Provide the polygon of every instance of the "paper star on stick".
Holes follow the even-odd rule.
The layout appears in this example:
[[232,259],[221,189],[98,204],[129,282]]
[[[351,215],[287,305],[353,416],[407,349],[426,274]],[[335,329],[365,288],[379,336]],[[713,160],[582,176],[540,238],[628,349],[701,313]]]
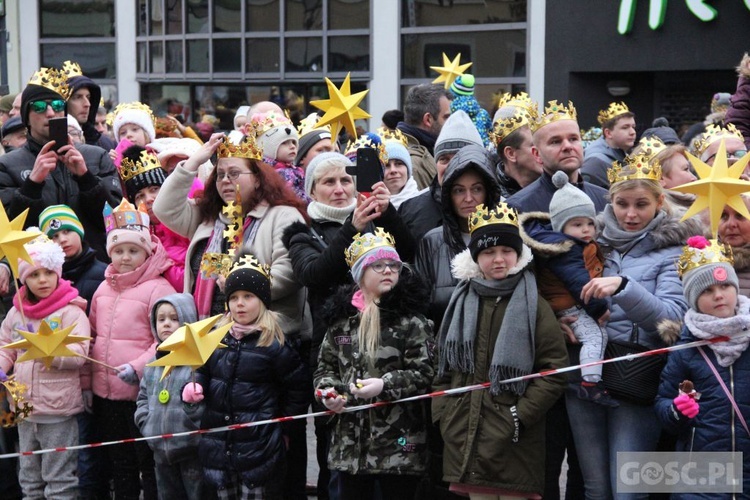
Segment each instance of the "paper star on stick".
[[444,88],[448,90],[458,76],[462,75],[473,63],[471,62],[463,64],[460,64],[461,53],[460,53],[451,61],[445,53],[442,53],[443,61],[443,66],[430,66],[430,68],[440,74],[432,83],[439,83],[444,82]]
[[316,128],[320,128],[330,124],[332,139],[336,139],[341,129],[345,128],[353,137],[357,136],[354,120],[370,118],[370,114],[360,108],[359,105],[370,90],[365,90],[352,95],[350,87],[350,74],[347,75],[340,89],[333,84],[330,79],[324,78],[328,87],[330,99],[322,100],[310,101],[310,104],[325,112],[316,125]]
[[75,329],[76,323],[66,328],[53,330],[46,321],[42,321],[38,332],[30,332],[18,329],[18,333],[25,339],[2,346],[5,349],[28,349],[25,353],[17,359],[17,362],[32,361],[30,360],[41,359],[46,368],[50,368],[52,361],[55,357],[73,357],[81,355],[69,349],[67,345],[84,341],[90,340],[90,337],[69,335]]
[[708,208],[711,225],[711,231],[714,238],[718,236],[718,227],[722,212],[725,206],[729,206],[746,218],[750,219],[750,215],[745,204],[740,195],[750,191],[750,181],[739,179],[750,160],[750,155],[746,155],[729,168],[724,140],[722,139],[712,167],[689,153],[686,155],[699,176],[699,180],[672,188],[679,192],[695,194],[697,198],[681,219],[683,221]]
[[13,276],[18,276],[18,260],[21,259],[33,265],[33,261],[24,247],[25,243],[32,240],[41,234],[40,232],[24,231],[23,228],[29,209],[25,210],[10,222],[2,202],[0,202],[0,258],[7,256],[8,264],[13,272]]
[[213,352],[219,347],[227,347],[220,342],[224,336],[234,324],[231,322],[212,331],[210,330],[223,315],[217,315],[194,323],[186,324],[179,328],[166,340],[159,346],[158,351],[170,351],[170,353],[148,364],[147,366],[166,366],[160,380],[164,379],[175,366],[189,366],[194,370],[205,364]]

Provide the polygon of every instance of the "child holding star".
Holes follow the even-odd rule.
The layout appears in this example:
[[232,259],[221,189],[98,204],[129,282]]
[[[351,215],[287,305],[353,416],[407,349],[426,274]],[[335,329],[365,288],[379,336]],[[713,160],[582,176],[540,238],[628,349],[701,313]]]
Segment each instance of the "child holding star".
[[[28,398],[34,410],[18,424],[19,440],[21,451],[72,446],[78,444],[78,427],[76,415],[84,410],[81,386],[80,370],[88,353],[89,340],[67,343],[70,338],[63,340],[61,346],[71,351],[69,356],[57,356],[51,359],[34,356],[44,340],[49,348],[53,339],[44,339],[39,335],[34,335],[33,340],[27,340],[22,349],[0,349],[0,369],[6,372],[14,368],[16,381],[28,387]],[[13,299],[14,304],[0,327],[0,345],[24,340],[19,331],[36,333],[47,326],[55,331],[73,327],[69,335],[89,337],[90,325],[85,313],[86,301],[79,297],[77,290],[61,277],[65,256],[62,248],[41,235],[24,246],[34,264],[19,259],[18,273],[22,286]],[[25,498],[77,499],[77,451],[66,451],[47,454],[20,457],[19,481]],[[34,357],[24,361],[22,355]]]

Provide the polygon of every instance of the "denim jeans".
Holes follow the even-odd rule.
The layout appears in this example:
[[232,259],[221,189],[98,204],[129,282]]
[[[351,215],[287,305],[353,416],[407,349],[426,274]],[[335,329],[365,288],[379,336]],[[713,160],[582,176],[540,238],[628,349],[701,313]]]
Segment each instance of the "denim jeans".
[[661,430],[660,424],[652,406],[639,406],[621,400],[619,408],[609,408],[592,402],[580,400],[577,396],[578,384],[569,384],[566,393],[566,403],[572,431],[584,480],[586,500],[603,500],[614,498],[620,500],[629,499],[648,498],[648,494],[616,494],[617,474],[617,452],[632,451],[655,451]]
[[155,468],[156,476],[156,482],[159,500],[185,499],[188,500],[200,500],[204,498],[203,472],[199,457],[196,455],[193,459],[185,460],[172,464],[156,462]]

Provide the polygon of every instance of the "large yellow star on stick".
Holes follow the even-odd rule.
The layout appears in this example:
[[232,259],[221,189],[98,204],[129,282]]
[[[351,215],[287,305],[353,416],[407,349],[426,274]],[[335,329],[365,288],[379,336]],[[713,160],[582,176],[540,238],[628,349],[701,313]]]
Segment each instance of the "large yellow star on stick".
[[42,321],[38,332],[30,332],[18,329],[18,333],[25,339],[2,346],[3,349],[28,349],[25,353],[15,361],[22,362],[38,359],[42,360],[46,368],[50,368],[52,361],[55,357],[73,357],[81,355],[69,349],[66,345],[90,340],[90,337],[70,335],[77,325],[75,324],[63,329],[55,329],[54,331],[46,321]]
[[18,277],[18,260],[21,259],[33,265],[33,261],[24,247],[25,243],[32,240],[41,234],[40,232],[24,231],[23,228],[29,209],[27,209],[16,217],[13,221],[9,221],[8,217],[2,202],[0,202],[0,258],[7,257],[8,263],[15,277]]
[[463,64],[460,64],[461,53],[460,53],[451,61],[445,53],[442,53],[443,61],[443,66],[430,66],[431,69],[439,73],[439,76],[431,83],[439,83],[444,82],[444,88],[448,90],[458,76],[462,75],[473,63],[471,62]]
[[347,75],[340,89],[333,84],[330,79],[326,78],[325,79],[329,92],[329,99],[323,100],[310,101],[310,104],[325,112],[315,127],[320,128],[330,124],[332,139],[336,139],[341,129],[345,128],[353,137],[357,136],[355,124],[355,120],[369,118],[372,116],[358,106],[370,90],[365,90],[352,95],[350,87],[350,74]]
[[194,323],[186,324],[178,329],[157,348],[161,351],[170,351],[170,353],[148,364],[147,366],[166,366],[160,380],[164,379],[175,366],[189,366],[194,370],[205,364],[213,352],[219,347],[227,347],[220,342],[224,336],[234,324],[231,322],[212,331],[210,330],[223,315],[217,315]]
[[722,139],[712,167],[689,153],[686,155],[699,176],[699,180],[672,188],[679,192],[695,194],[697,198],[681,219],[683,221],[708,208],[713,238],[717,238],[719,221],[724,207],[729,206],[749,220],[750,214],[740,195],[750,191],[750,181],[739,179],[750,160],[750,155],[746,155],[729,168],[724,139]]

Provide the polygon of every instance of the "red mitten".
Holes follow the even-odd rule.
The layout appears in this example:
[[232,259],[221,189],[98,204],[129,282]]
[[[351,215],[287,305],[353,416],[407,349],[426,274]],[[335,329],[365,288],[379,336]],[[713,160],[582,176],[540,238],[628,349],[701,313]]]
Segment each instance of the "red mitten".
[[187,383],[183,389],[182,394],[182,398],[185,403],[189,403],[193,404],[201,401],[204,399],[203,390],[202,386],[197,383]]
[[695,417],[699,412],[699,405],[697,401],[693,398],[687,394],[681,394],[673,400],[673,404],[676,409],[683,415],[691,419]]

